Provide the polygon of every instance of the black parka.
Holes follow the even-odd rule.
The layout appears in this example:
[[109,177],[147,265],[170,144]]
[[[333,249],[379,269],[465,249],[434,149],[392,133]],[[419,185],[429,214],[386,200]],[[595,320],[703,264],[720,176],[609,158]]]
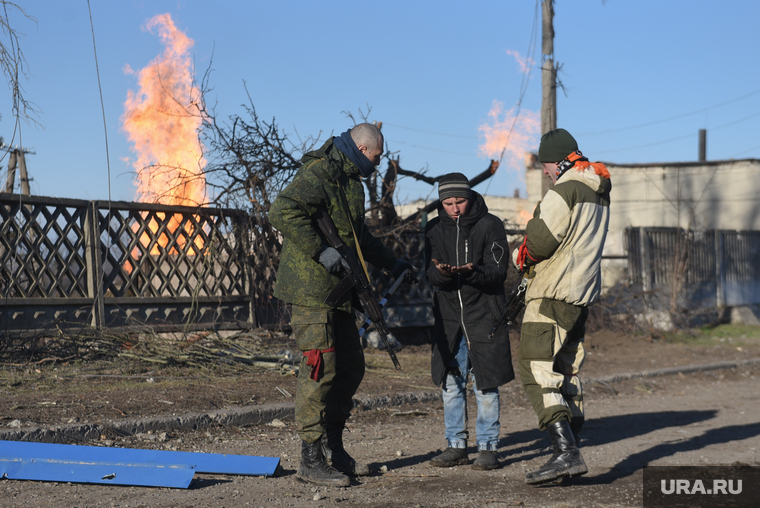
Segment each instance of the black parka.
[[[482,196],[473,191],[470,208],[456,223],[439,205],[438,216],[427,224],[425,232],[426,279],[434,286],[433,306],[435,321],[432,337],[432,358],[431,369],[433,382],[440,387],[445,380],[446,367],[454,356],[458,338],[463,335],[469,344],[469,354],[478,389],[483,390],[497,387],[514,379],[508,333],[505,326],[500,327],[492,339],[488,333],[506,305],[504,288],[509,260],[509,250],[504,227],[500,219],[489,213]],[[467,275],[445,275],[431,262],[432,258],[455,267],[472,262],[475,270]]]

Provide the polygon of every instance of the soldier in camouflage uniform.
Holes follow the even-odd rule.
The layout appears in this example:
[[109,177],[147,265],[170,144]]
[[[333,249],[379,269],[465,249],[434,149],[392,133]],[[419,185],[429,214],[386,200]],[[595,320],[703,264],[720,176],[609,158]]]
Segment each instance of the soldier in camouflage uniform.
[[359,386],[365,371],[363,351],[352,311],[353,291],[331,308],[323,301],[340,280],[342,265],[340,255],[323,237],[311,218],[318,208],[327,210],[343,243],[356,250],[358,243],[365,260],[377,267],[390,269],[396,275],[411,267],[410,263],[395,258],[390,250],[371,234],[364,223],[365,197],[361,179],[373,173],[383,151],[383,137],[378,128],[365,122],[329,140],[320,149],[303,155],[302,166],[291,183],[278,195],[269,212],[269,221],[283,235],[284,239],[274,296],[293,305],[291,323],[295,340],[303,354],[297,383],[295,416],[302,447],[301,462],[296,476],[301,480],[322,485],[349,486],[348,475],[369,475],[369,467],[355,461],[343,448],[342,433],[353,405],[352,398]]
[[522,322],[519,364],[521,381],[538,417],[539,429],[548,431],[554,451],[549,461],[537,470],[526,474],[527,484],[540,484],[562,477],[584,474],[588,470],[577,445],[577,438],[584,421],[582,386],[578,374],[585,356],[583,345],[588,307],[598,299],[601,289],[601,258],[608,227],[611,183],[609,172],[603,163],[590,163],[579,151],[576,140],[564,128],[547,132],[541,139],[538,157],[553,185],[536,208],[533,218],[527,223],[525,241],[513,254],[513,259],[519,271],[527,271],[530,281],[525,297],[526,306]]

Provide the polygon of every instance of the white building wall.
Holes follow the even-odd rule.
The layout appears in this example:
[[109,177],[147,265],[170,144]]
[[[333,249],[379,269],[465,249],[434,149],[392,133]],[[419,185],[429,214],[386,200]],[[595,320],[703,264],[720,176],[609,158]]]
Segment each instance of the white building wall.
[[[604,250],[603,275],[605,288],[627,278],[627,261],[621,257],[625,255],[623,232],[626,227],[676,227],[701,229],[760,230],[760,159],[747,160],[635,165],[618,165],[605,162],[612,178],[610,224]],[[526,169],[527,199],[484,196],[490,212],[523,228],[538,202],[542,199],[542,180],[546,178],[541,169]],[[409,216],[427,203],[421,201],[396,208],[401,217]],[[428,218],[436,216],[434,211]]]
[[[611,175],[612,184],[610,212],[611,216],[604,255],[611,258],[625,255],[623,232],[626,227],[676,227],[702,229],[760,230],[760,160],[749,160],[637,165],[620,165],[605,163]],[[627,276],[625,260],[609,259],[604,262],[605,286],[609,286]],[[535,204],[541,199],[541,180],[545,178],[540,170],[527,169],[526,174],[528,201]]]

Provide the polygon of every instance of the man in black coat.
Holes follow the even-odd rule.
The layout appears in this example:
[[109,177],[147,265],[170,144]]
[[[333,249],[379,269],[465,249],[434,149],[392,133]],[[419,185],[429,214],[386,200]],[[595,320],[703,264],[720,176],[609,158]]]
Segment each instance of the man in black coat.
[[466,447],[469,434],[467,428],[466,387],[468,376],[472,375],[478,408],[476,436],[479,453],[472,467],[483,470],[494,469],[499,465],[496,454],[500,428],[498,387],[514,379],[507,327],[501,327],[492,338],[488,333],[505,308],[504,284],[509,262],[509,249],[502,220],[489,213],[482,196],[471,190],[468,179],[460,173],[450,173],[439,179],[439,199],[438,217],[430,221],[426,228],[426,273],[428,280],[435,288],[433,303],[435,321],[432,339],[432,379],[443,391],[446,450],[430,461],[432,466],[447,467],[469,463]]

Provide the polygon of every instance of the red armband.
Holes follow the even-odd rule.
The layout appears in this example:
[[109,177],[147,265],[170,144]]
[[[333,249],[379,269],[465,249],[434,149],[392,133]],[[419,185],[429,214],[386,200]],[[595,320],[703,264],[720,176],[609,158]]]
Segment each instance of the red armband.
[[315,349],[304,352],[303,355],[307,357],[307,366],[311,366],[312,368],[310,375],[311,380],[318,381],[321,373],[322,365],[322,354],[327,353],[334,352],[336,347],[332,347],[324,350]]

